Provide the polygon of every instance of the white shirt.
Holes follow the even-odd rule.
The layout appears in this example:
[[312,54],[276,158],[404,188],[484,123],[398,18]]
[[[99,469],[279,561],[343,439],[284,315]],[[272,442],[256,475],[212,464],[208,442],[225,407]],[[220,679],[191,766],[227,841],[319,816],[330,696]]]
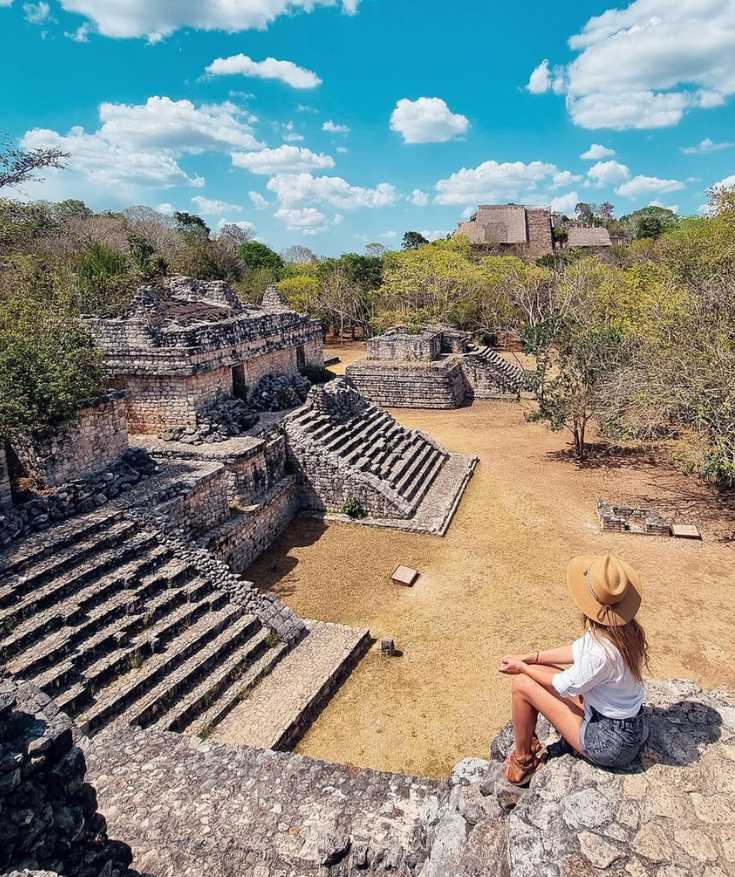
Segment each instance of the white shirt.
[[607,718],[624,719],[636,716],[644,700],[644,686],[632,675],[615,645],[603,636],[597,638],[589,630],[572,644],[573,662],[571,667],[555,675],[552,681],[555,689],[562,697],[574,697],[583,694],[585,713],[589,718],[591,707]]

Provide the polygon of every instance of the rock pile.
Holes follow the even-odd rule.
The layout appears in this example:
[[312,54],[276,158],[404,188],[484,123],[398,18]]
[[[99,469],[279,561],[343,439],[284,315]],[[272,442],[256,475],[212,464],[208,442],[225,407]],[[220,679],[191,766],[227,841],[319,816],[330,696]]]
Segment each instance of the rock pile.
[[[689,682],[671,681],[648,684],[646,710],[650,733],[639,762],[627,771],[602,770],[558,747],[554,757],[534,776],[526,792],[510,786],[502,779],[503,759],[512,745],[512,731],[508,727],[492,742],[490,762],[472,758],[459,764],[452,775],[450,804],[435,826],[432,853],[420,877],[478,877],[489,874],[505,877],[572,877],[601,874],[611,877],[733,877],[735,867],[735,698],[720,692],[705,693]],[[543,742],[549,728],[538,728]]]
[[284,375],[264,375],[249,395],[249,405],[256,411],[279,411],[297,407],[305,402],[311,386],[311,382],[299,373]]
[[315,411],[330,416],[339,420],[353,418],[368,408],[369,401],[357,391],[350,381],[344,378],[340,378],[325,385],[312,387],[308,395],[308,402]]
[[159,468],[145,450],[132,447],[115,463],[105,470],[70,482],[44,495],[40,495],[0,512],[0,548],[5,547],[15,540],[31,533],[45,529],[51,524],[80,513],[90,512],[130,489],[140,481],[158,472]]
[[0,872],[17,871],[23,873],[55,872],[70,877],[120,877],[133,874],[127,869],[133,859],[129,845],[108,840],[105,819],[98,811],[95,789],[85,782],[86,765],[84,754],[74,743],[73,724],[46,695],[27,683],[5,680],[0,682],[0,862]]
[[197,413],[196,425],[165,430],[159,435],[163,440],[180,442],[190,445],[200,445],[206,443],[219,443],[246,432],[257,424],[259,417],[242,399],[224,397],[215,400]]

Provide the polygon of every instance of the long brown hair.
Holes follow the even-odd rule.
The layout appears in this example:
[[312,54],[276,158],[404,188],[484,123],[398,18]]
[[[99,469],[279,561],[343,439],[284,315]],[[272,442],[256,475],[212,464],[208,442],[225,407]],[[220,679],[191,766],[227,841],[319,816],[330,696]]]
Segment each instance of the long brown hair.
[[648,645],[644,629],[634,618],[623,626],[606,626],[583,615],[583,622],[596,638],[605,637],[616,647],[629,671],[637,681],[641,682],[644,668],[650,672],[649,662]]

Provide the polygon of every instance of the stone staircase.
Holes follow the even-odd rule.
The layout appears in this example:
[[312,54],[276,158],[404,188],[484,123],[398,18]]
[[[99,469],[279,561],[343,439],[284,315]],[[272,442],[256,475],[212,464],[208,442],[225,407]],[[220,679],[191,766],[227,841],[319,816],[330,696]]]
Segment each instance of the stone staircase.
[[307,406],[290,417],[290,427],[308,442],[319,446],[321,453],[335,461],[342,469],[360,475],[372,476],[383,484],[386,495],[394,494],[396,505],[414,511],[435,480],[449,455],[422,432],[404,428],[386,412],[369,403],[354,416],[343,419]]
[[491,347],[484,346],[463,356],[463,368],[468,385],[469,394],[476,399],[487,399],[509,397],[518,397],[523,391],[528,389],[528,375],[522,368],[509,362],[501,356]]
[[0,662],[11,676],[32,682],[50,696],[91,735],[114,723],[200,733],[216,724],[264,678],[288,650],[256,617],[231,601],[196,564],[186,560],[154,527],[119,510],[93,513],[65,523],[21,544],[0,561]]

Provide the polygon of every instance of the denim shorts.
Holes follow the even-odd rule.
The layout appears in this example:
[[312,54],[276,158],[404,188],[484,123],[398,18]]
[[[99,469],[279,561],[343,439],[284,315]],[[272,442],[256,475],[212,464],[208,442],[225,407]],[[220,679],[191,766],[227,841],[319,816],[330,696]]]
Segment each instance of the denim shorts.
[[626,719],[607,718],[591,708],[591,715],[585,718],[581,729],[580,736],[583,753],[590,761],[599,766],[613,768],[628,766],[638,755],[648,736],[648,727],[642,710],[634,717]]

